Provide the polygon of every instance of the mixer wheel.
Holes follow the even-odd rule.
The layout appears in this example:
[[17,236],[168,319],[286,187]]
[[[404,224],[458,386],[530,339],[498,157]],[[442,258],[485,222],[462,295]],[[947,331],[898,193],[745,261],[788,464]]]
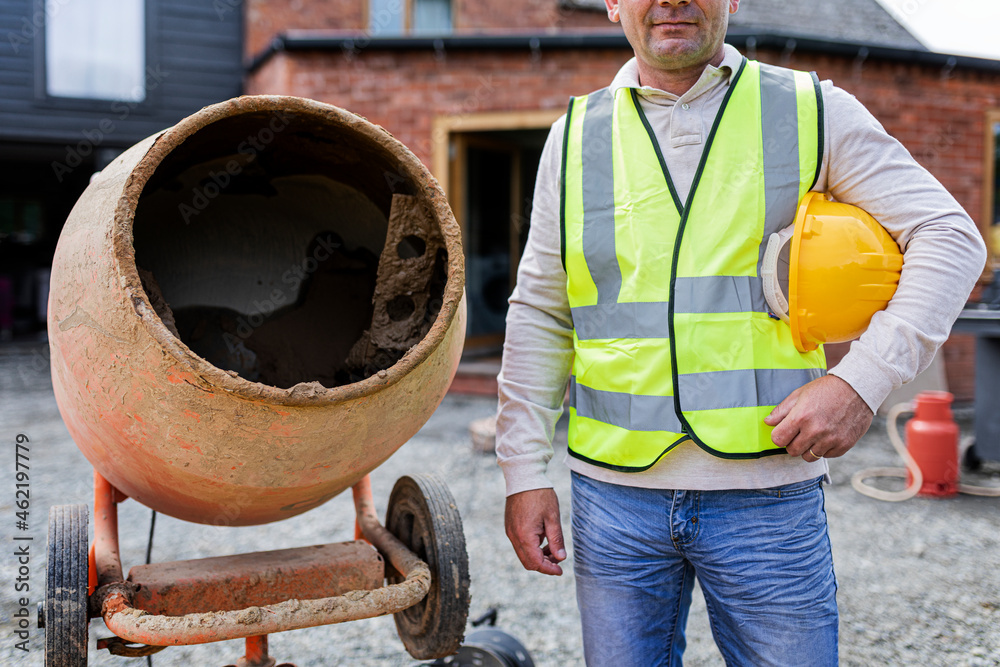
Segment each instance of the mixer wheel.
[[[468,559],[461,520],[455,501],[444,482],[435,474],[420,474],[400,477],[390,495],[385,527],[428,565],[431,573],[431,585],[427,596],[417,604],[394,615],[397,631],[408,653],[416,659],[432,659],[450,655],[457,651],[464,636],[470,600]],[[390,583],[402,582],[402,577],[397,574],[388,576]]]
[[45,630],[45,667],[86,667],[88,651],[88,508],[85,504],[52,506],[49,513],[46,577],[46,595],[44,608]]

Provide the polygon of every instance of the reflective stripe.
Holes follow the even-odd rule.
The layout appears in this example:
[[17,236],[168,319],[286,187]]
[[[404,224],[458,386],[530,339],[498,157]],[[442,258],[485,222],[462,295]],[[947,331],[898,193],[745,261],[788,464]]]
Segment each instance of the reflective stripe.
[[[624,302],[575,307],[571,309],[574,326],[579,340],[637,338],[660,338],[665,339],[669,337],[669,315],[667,302]],[[675,314],[703,313],[767,312],[766,302],[762,307],[754,296],[762,291],[761,279],[757,277],[741,276],[680,277],[676,280],[675,295]]]
[[675,282],[675,313],[724,313],[747,312],[767,312],[766,302],[761,307],[754,295],[763,293],[762,281],[759,277],[741,276],[705,276],[703,277],[678,277]]
[[625,393],[598,390],[577,383],[573,376],[570,383],[570,406],[576,409],[577,416],[584,417],[632,431],[665,431],[673,433],[681,433],[682,427],[673,410],[673,398],[669,396],[652,396],[632,395]]
[[669,338],[669,323],[668,302],[623,302],[577,307],[570,309],[578,340],[637,338]]
[[615,241],[615,214],[612,142],[612,119],[615,102],[607,87],[588,96],[582,131],[582,190],[584,219],[582,233],[583,250],[587,265],[598,292],[598,303],[617,303],[622,282],[621,270],[618,262]]
[[[761,122],[763,145],[763,165],[765,204],[765,225],[759,253],[757,274],[761,273],[760,269],[768,237],[793,223],[799,198],[800,172],[797,96],[795,78],[793,71],[761,63],[760,67],[761,109]],[[755,306],[755,310],[767,312],[762,290],[754,293],[755,299],[761,299]]]
[[722,371],[679,375],[681,409],[686,412],[692,411],[777,405],[796,389],[824,374],[821,369],[759,369]]
[[[685,413],[697,411],[767,406],[777,405],[796,389],[824,374],[822,369],[752,369],[679,375],[682,408]],[[600,390],[579,384],[575,376],[570,379],[570,407],[575,408],[577,416],[584,417],[632,431],[662,431],[681,434],[682,427],[676,415],[672,396],[633,395],[626,393]]]

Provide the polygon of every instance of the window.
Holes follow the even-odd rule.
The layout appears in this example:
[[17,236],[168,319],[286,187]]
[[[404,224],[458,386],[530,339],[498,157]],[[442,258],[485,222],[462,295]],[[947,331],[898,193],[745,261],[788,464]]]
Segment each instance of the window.
[[443,33],[450,32],[452,26],[451,7],[451,0],[412,0],[412,32]]
[[145,21],[144,0],[45,0],[45,70],[46,92],[49,96],[111,100],[141,101],[145,99]]
[[986,175],[984,205],[984,223],[986,236],[992,261],[988,264],[987,269],[1000,268],[1000,220],[1000,109],[987,112],[987,146],[985,170]]
[[35,243],[41,239],[44,233],[42,206],[40,201],[17,196],[10,196],[0,195],[0,243],[8,241],[22,245],[27,245]]
[[522,129],[455,133],[452,140],[456,151],[454,186],[460,203],[455,213],[462,227],[466,256],[466,287],[468,299],[467,347],[496,347],[502,341],[507,309],[507,301],[515,285],[517,267],[527,239],[535,180],[542,149],[548,133],[547,129]]
[[368,25],[373,37],[406,34],[441,34],[450,33],[452,29],[452,0],[370,0]]

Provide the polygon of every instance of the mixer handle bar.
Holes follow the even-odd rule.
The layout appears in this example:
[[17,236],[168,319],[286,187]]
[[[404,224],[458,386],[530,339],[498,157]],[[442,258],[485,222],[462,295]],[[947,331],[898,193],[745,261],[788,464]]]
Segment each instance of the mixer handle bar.
[[398,583],[371,590],[352,591],[342,595],[310,600],[289,600],[275,604],[238,610],[187,614],[179,617],[149,614],[132,606],[132,590],[123,578],[119,555],[114,487],[95,472],[95,556],[99,587],[91,601],[110,631],[125,641],[155,646],[186,645],[228,640],[393,614],[415,605],[427,595],[432,582],[429,566],[378,522],[367,476],[355,486],[354,494],[358,524],[364,536],[405,579]]

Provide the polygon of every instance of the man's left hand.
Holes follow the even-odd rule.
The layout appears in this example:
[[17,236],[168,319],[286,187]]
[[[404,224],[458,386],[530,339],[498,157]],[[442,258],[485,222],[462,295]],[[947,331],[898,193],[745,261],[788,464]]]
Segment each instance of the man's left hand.
[[873,418],[873,412],[853,388],[845,381],[837,376],[827,375],[797,389],[778,405],[763,421],[774,428],[771,440],[777,445],[785,448],[789,455],[802,457],[807,461],[840,457],[850,450],[871,425]]

